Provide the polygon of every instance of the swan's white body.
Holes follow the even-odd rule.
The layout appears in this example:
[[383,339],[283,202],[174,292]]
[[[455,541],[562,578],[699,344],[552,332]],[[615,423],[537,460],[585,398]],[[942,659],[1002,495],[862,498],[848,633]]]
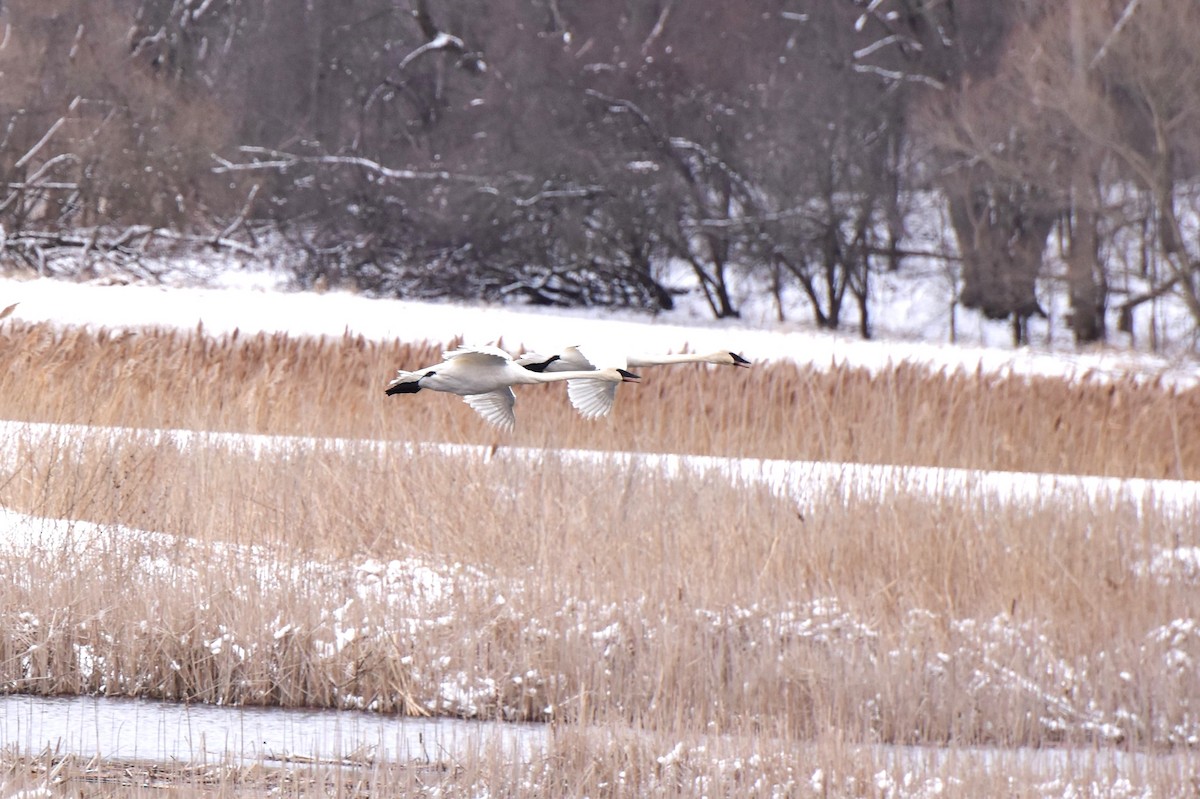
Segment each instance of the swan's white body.
[[[535,353],[526,353],[515,362],[528,370],[559,374],[600,369],[601,362],[610,368],[622,369],[688,363],[701,363],[750,367],[750,361],[730,351],[722,351],[705,354],[692,353],[626,356],[601,356],[585,354],[579,346],[571,346],[554,356],[542,356]],[[568,380],[568,395],[571,403],[584,418],[593,419],[610,414],[615,401],[616,383],[573,378]]]
[[559,370],[551,374],[540,373],[523,368],[506,352],[494,346],[463,347],[443,353],[443,362],[414,371],[398,370],[397,376],[387,385],[386,394],[415,393],[424,388],[458,395],[488,422],[505,430],[511,430],[515,425],[513,385],[546,383],[580,379],[592,384],[603,385],[638,381],[638,376],[619,368],[609,368],[597,371],[587,370]]

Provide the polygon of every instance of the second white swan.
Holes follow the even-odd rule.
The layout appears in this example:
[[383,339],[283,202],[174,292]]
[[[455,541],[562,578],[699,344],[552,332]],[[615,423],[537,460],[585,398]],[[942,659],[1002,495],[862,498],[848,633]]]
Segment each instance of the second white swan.
[[[516,362],[528,370],[546,373],[565,373],[600,369],[599,361],[618,369],[688,363],[704,363],[749,368],[752,362],[729,350],[704,354],[688,353],[599,358],[598,356],[589,357],[579,346],[570,346],[555,356],[545,356],[534,353],[524,353]],[[616,383],[573,378],[568,381],[568,398],[579,414],[585,418],[593,419],[609,415],[615,402]]]
[[388,385],[385,391],[387,395],[415,393],[423,389],[446,392],[458,395],[488,422],[504,430],[512,430],[515,425],[515,396],[511,387],[520,384],[536,384],[581,379],[589,384],[604,385],[639,381],[638,376],[622,368],[612,368],[600,370],[556,370],[552,374],[522,368],[505,350],[492,346],[463,346],[443,353],[444,361],[415,371],[398,370],[398,374]]

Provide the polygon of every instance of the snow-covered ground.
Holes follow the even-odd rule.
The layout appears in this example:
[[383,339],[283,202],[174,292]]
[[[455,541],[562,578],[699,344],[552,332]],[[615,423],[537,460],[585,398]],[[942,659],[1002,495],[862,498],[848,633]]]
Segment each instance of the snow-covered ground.
[[69,282],[60,280],[0,278],[0,309],[15,303],[12,319],[124,329],[151,326],[203,330],[211,334],[281,332],[299,336],[340,336],[348,332],[372,340],[486,343],[500,341],[507,349],[556,352],[565,346],[601,343],[629,354],[689,350],[700,352],[731,349],[756,362],[782,360],[822,367],[841,363],[874,369],[905,361],[931,368],[1050,376],[1159,378],[1176,385],[1195,385],[1200,371],[1196,362],[1177,356],[1171,359],[1115,346],[1078,351],[1060,342],[1017,349],[985,344],[1005,336],[1005,324],[981,321],[977,314],[959,311],[958,344],[948,345],[949,321],[942,294],[927,283],[913,282],[905,295],[897,285],[883,292],[876,312],[880,338],[865,342],[852,331],[830,333],[798,321],[776,322],[769,307],[746,298],[742,320],[713,321],[693,297],[682,297],[675,311],[654,316],[597,309],[574,310],[420,302],[372,298],[347,292],[290,292],[277,271],[219,271],[203,280],[173,286]]
[[[1008,503],[1033,503],[1045,498],[1076,499],[1102,506],[1128,502],[1137,507],[1185,520],[1200,507],[1200,481],[1108,477],[879,464],[850,464],[821,462],[575,449],[552,452],[563,464],[579,466],[614,464],[659,472],[668,477],[702,478],[713,473],[742,486],[762,485],[803,509],[825,500],[824,487],[837,484],[846,495],[887,497],[890,493],[921,494],[931,497],[954,494],[984,497],[998,506]],[[167,444],[186,450],[197,446],[226,448],[259,456],[325,448],[340,449],[370,445],[405,449],[406,454],[433,454],[441,457],[533,463],[549,454],[541,449],[440,443],[366,442],[344,439],[74,425],[0,421],[0,465],[16,442],[61,452],[94,441],[118,443],[135,439],[152,447]]]

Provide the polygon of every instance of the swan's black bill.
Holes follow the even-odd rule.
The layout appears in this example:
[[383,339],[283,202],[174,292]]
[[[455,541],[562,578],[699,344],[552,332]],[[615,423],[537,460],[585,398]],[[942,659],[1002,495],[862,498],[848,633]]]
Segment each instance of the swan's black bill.
[[641,380],[640,376],[623,369],[617,369],[618,373],[622,376],[624,382],[636,382]]
[[750,361],[735,353],[729,353],[733,360],[734,365],[747,368],[751,366],[751,362]]
[[389,396],[399,394],[415,393],[422,389],[418,381],[412,381],[410,382],[402,382],[391,385],[385,390],[385,394]]

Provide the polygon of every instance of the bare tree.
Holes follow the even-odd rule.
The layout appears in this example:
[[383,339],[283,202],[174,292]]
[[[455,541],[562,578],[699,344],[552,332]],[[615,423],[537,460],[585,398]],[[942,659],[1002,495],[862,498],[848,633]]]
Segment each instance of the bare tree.
[[1051,64],[1039,71],[1047,103],[1057,110],[1075,137],[1101,149],[1118,164],[1120,177],[1128,177],[1149,196],[1157,223],[1153,243],[1164,273],[1139,295],[1127,298],[1120,307],[1126,315],[1143,302],[1169,291],[1181,299],[1200,326],[1200,241],[1183,221],[1178,204],[1189,199],[1200,162],[1200,8],[1184,0],[1125,0],[1082,11],[1074,7],[1065,24],[1071,26],[1086,66],[1085,77],[1078,82],[1083,97],[1075,103],[1054,103]]
[[[1145,289],[1125,298],[1118,306],[1123,327],[1129,328],[1129,316],[1138,305],[1171,291],[1181,299],[1200,323],[1200,297],[1195,277],[1200,259],[1200,245],[1188,236],[1177,209],[1200,163],[1196,126],[1200,119],[1200,34],[1190,22],[1200,22],[1200,10],[1182,0],[1143,0],[1099,5],[1073,0],[1026,19],[1015,28],[1006,54],[992,74],[943,99],[927,120],[926,130],[959,169],[987,173],[976,185],[1008,185],[1019,191],[1020,225],[1008,225],[998,241],[983,242],[982,257],[1023,247],[1022,259],[1012,258],[995,273],[1010,276],[1031,290],[1043,247],[1035,242],[1060,218],[1073,330],[1081,343],[1105,336],[1105,315],[1112,282],[1104,259],[1116,256],[1116,236],[1129,229],[1125,221],[1149,214],[1154,220],[1146,248],[1162,268],[1144,269]],[[996,315],[1019,310],[1020,295],[1008,298],[971,277],[980,260],[964,247],[964,300]],[[962,230],[981,232],[972,222],[982,218],[984,235],[998,232],[992,216],[977,216],[955,222],[963,242]],[[988,296],[999,296],[999,307],[988,307]]]
[[0,117],[8,120],[0,144],[0,170],[7,188],[0,200],[0,217],[6,229],[5,246],[8,252],[46,269],[48,249],[76,250],[76,264],[86,267],[89,255],[128,254],[147,234],[162,226],[184,232],[195,218],[222,205],[207,169],[209,152],[223,144],[224,118],[216,106],[202,98],[182,95],[130,55],[128,18],[118,0],[46,0],[13,0],[0,13],[9,35],[0,52],[0,69],[7,77],[0,91]]
[[[994,80],[1014,28],[1041,15],[1041,3],[1001,3],[978,0],[952,3],[926,3],[915,0],[846,0],[861,11],[855,27],[872,36],[872,41],[855,52],[854,69],[915,93],[906,104],[906,115],[915,122],[911,131],[930,150],[936,185],[945,197],[962,261],[962,305],[981,310],[988,318],[1012,319],[1014,343],[1026,340],[1026,319],[1042,312],[1036,296],[1036,280],[1041,270],[1045,241],[1060,211],[1042,189],[1030,186],[992,161],[995,146],[1028,153],[1032,143],[1005,118],[1013,100],[1010,84]],[[914,115],[911,105],[924,110]]]

